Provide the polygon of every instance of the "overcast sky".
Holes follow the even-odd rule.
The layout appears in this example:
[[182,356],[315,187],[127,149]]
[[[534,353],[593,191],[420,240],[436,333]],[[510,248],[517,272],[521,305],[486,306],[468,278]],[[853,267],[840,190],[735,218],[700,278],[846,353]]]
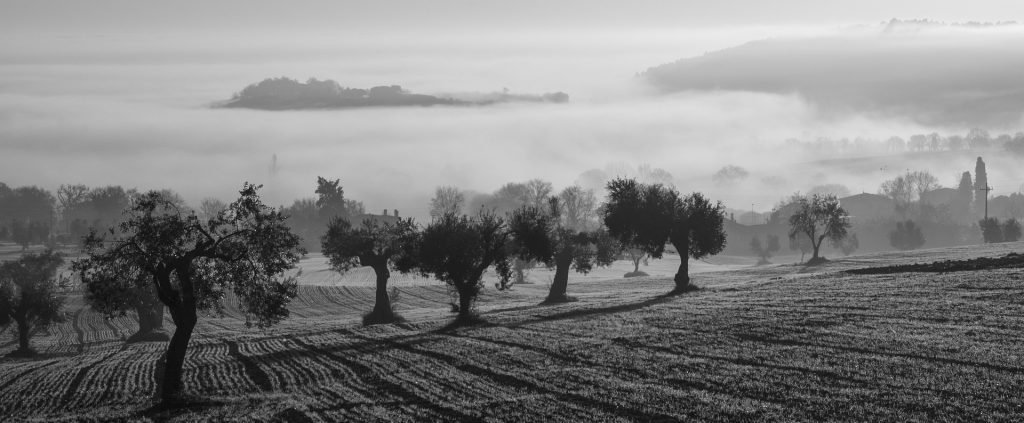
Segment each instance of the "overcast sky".
[[1024,2],[1009,0],[996,1],[930,0],[868,0],[848,1],[818,0],[629,0],[520,0],[514,1],[442,0],[420,1],[398,0],[349,1],[328,0],[272,1],[248,0],[182,0],[165,2],[130,0],[5,0],[0,18],[0,31],[93,31],[104,32],[200,29],[230,32],[238,29],[259,28],[271,30],[308,29],[352,29],[407,30],[412,28],[442,31],[477,28],[549,28],[604,27],[608,28],[741,26],[762,25],[826,25],[876,22],[893,18],[924,18],[949,21],[992,21],[1019,20],[1024,14]]

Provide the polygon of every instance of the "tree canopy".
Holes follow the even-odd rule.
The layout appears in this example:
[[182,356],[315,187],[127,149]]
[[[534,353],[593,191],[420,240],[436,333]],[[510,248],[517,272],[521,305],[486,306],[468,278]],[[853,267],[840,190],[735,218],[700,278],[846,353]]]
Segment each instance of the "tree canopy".
[[609,232],[621,245],[640,249],[654,258],[662,258],[666,243],[671,242],[680,255],[680,266],[674,278],[677,291],[685,290],[689,286],[688,265],[689,258],[698,259],[721,252],[725,245],[726,239],[724,228],[724,206],[719,202],[713,203],[700,193],[693,193],[682,199],[675,189],[659,184],[644,184],[632,179],[617,179],[608,182],[609,198],[603,209],[603,221]]
[[446,283],[457,291],[459,298],[459,320],[465,321],[470,318],[472,305],[482,286],[482,276],[489,267],[494,265],[500,278],[507,280],[511,275],[508,243],[510,234],[503,219],[488,211],[481,211],[477,216],[460,216],[450,213],[432,221],[423,231],[419,242],[410,246],[415,249],[416,267],[423,276],[431,276]]

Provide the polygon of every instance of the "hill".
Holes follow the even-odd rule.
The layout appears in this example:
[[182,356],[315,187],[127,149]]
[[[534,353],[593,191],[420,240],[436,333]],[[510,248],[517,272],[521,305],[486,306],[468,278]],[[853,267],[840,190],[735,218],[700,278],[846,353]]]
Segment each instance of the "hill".
[[336,109],[373,107],[394,107],[451,105],[462,106],[485,105],[508,102],[543,102],[562,103],[568,101],[568,95],[560,92],[536,95],[501,93],[472,93],[456,95],[435,96],[410,92],[397,85],[378,86],[367,89],[342,87],[337,81],[310,79],[304,83],[288,78],[269,78],[255,84],[251,84],[235,95],[230,100],[214,105],[220,108],[243,108],[267,110]]
[[[33,341],[44,356],[36,360],[0,359],[0,413],[9,420],[124,420],[217,421],[227,419],[271,421],[519,421],[678,420],[737,421],[1020,420],[1024,413],[1020,334],[1024,327],[1024,272],[1013,267],[947,273],[851,274],[844,270],[1005,254],[1021,247],[1021,243],[858,256],[810,269],[792,265],[746,268],[695,276],[701,290],[674,297],[663,296],[673,286],[670,278],[614,279],[570,285],[580,301],[554,306],[539,306],[547,287],[525,285],[504,293],[486,289],[479,310],[487,324],[448,329],[447,296],[442,285],[403,287],[398,304],[410,321],[397,325],[360,327],[357,315],[372,306],[372,288],[303,286],[289,321],[267,331],[247,329],[230,305],[227,318],[203,318],[193,338],[185,371],[186,390],[201,400],[179,409],[158,408],[153,401],[155,365],[165,346],[161,343],[125,344],[122,339],[134,329],[127,318],[104,320],[72,298],[70,319]],[[0,345],[0,354],[15,347],[9,343]]]
[[1022,77],[1017,70],[1024,66],[1024,30],[1017,24],[982,24],[948,25],[925,21],[893,21],[880,26],[851,29],[815,36],[777,38],[754,41],[735,47],[650,68],[641,75],[643,79],[664,92],[697,91],[748,91],[800,96],[830,113],[854,112],[883,117],[904,117],[922,123],[956,127],[1016,125],[1024,111],[1024,91],[1021,87]]

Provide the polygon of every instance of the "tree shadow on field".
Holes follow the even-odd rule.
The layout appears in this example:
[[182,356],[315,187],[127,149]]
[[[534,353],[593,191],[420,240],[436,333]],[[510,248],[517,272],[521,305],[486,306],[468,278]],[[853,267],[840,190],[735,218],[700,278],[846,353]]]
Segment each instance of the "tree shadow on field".
[[633,311],[645,308],[654,305],[667,302],[685,293],[692,292],[699,290],[701,288],[695,287],[679,291],[674,290],[667,293],[661,294],[640,302],[623,304],[605,307],[576,309],[563,312],[546,315],[537,315],[536,318],[502,326],[511,327],[517,327],[544,321],[551,321],[564,320],[587,317],[598,315],[612,314]]

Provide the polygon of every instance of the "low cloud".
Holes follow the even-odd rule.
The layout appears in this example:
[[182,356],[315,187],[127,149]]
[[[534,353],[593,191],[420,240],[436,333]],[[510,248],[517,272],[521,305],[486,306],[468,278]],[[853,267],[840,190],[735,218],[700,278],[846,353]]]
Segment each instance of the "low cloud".
[[[426,217],[428,200],[437,185],[454,185],[477,192],[491,192],[506,182],[542,178],[560,188],[573,183],[585,171],[612,163],[645,164],[670,171],[680,192],[703,191],[745,210],[753,201],[763,210],[788,193],[826,183],[844,184],[854,191],[874,191],[886,174],[816,162],[819,158],[785,147],[786,138],[814,139],[818,136],[875,138],[930,132],[933,128],[898,118],[851,113],[828,115],[798,95],[733,91],[650,95],[631,72],[695,47],[676,48],[668,35],[646,48],[642,38],[579,49],[581,38],[531,51],[530,45],[489,42],[444,48],[441,42],[406,46],[398,42],[386,49],[346,49],[323,41],[308,52],[273,61],[275,44],[252,56],[224,47],[207,47],[200,56],[178,52],[188,40],[158,44],[161,59],[130,59],[131,46],[114,49],[104,60],[63,63],[45,48],[30,51],[34,62],[0,65],[0,180],[10,185],[39,185],[53,190],[62,183],[175,189],[194,205],[207,196],[230,200],[244,181],[264,184],[268,203],[288,205],[296,198],[312,196],[316,177],[340,178],[348,197],[363,201],[370,212],[398,208],[404,216]],[[249,83],[277,76],[330,78],[351,86],[398,84],[423,93],[510,88],[519,92],[567,91],[571,96],[569,105],[510,104],[491,107],[450,107],[278,112],[210,109],[205,105],[226,98]],[[714,185],[711,176],[725,165],[742,166],[751,176],[725,189]],[[934,172],[947,184],[941,171],[947,163],[935,163]],[[277,171],[269,172],[275,154]],[[956,167],[973,168],[973,161]],[[173,57],[190,58],[175,64]]]

